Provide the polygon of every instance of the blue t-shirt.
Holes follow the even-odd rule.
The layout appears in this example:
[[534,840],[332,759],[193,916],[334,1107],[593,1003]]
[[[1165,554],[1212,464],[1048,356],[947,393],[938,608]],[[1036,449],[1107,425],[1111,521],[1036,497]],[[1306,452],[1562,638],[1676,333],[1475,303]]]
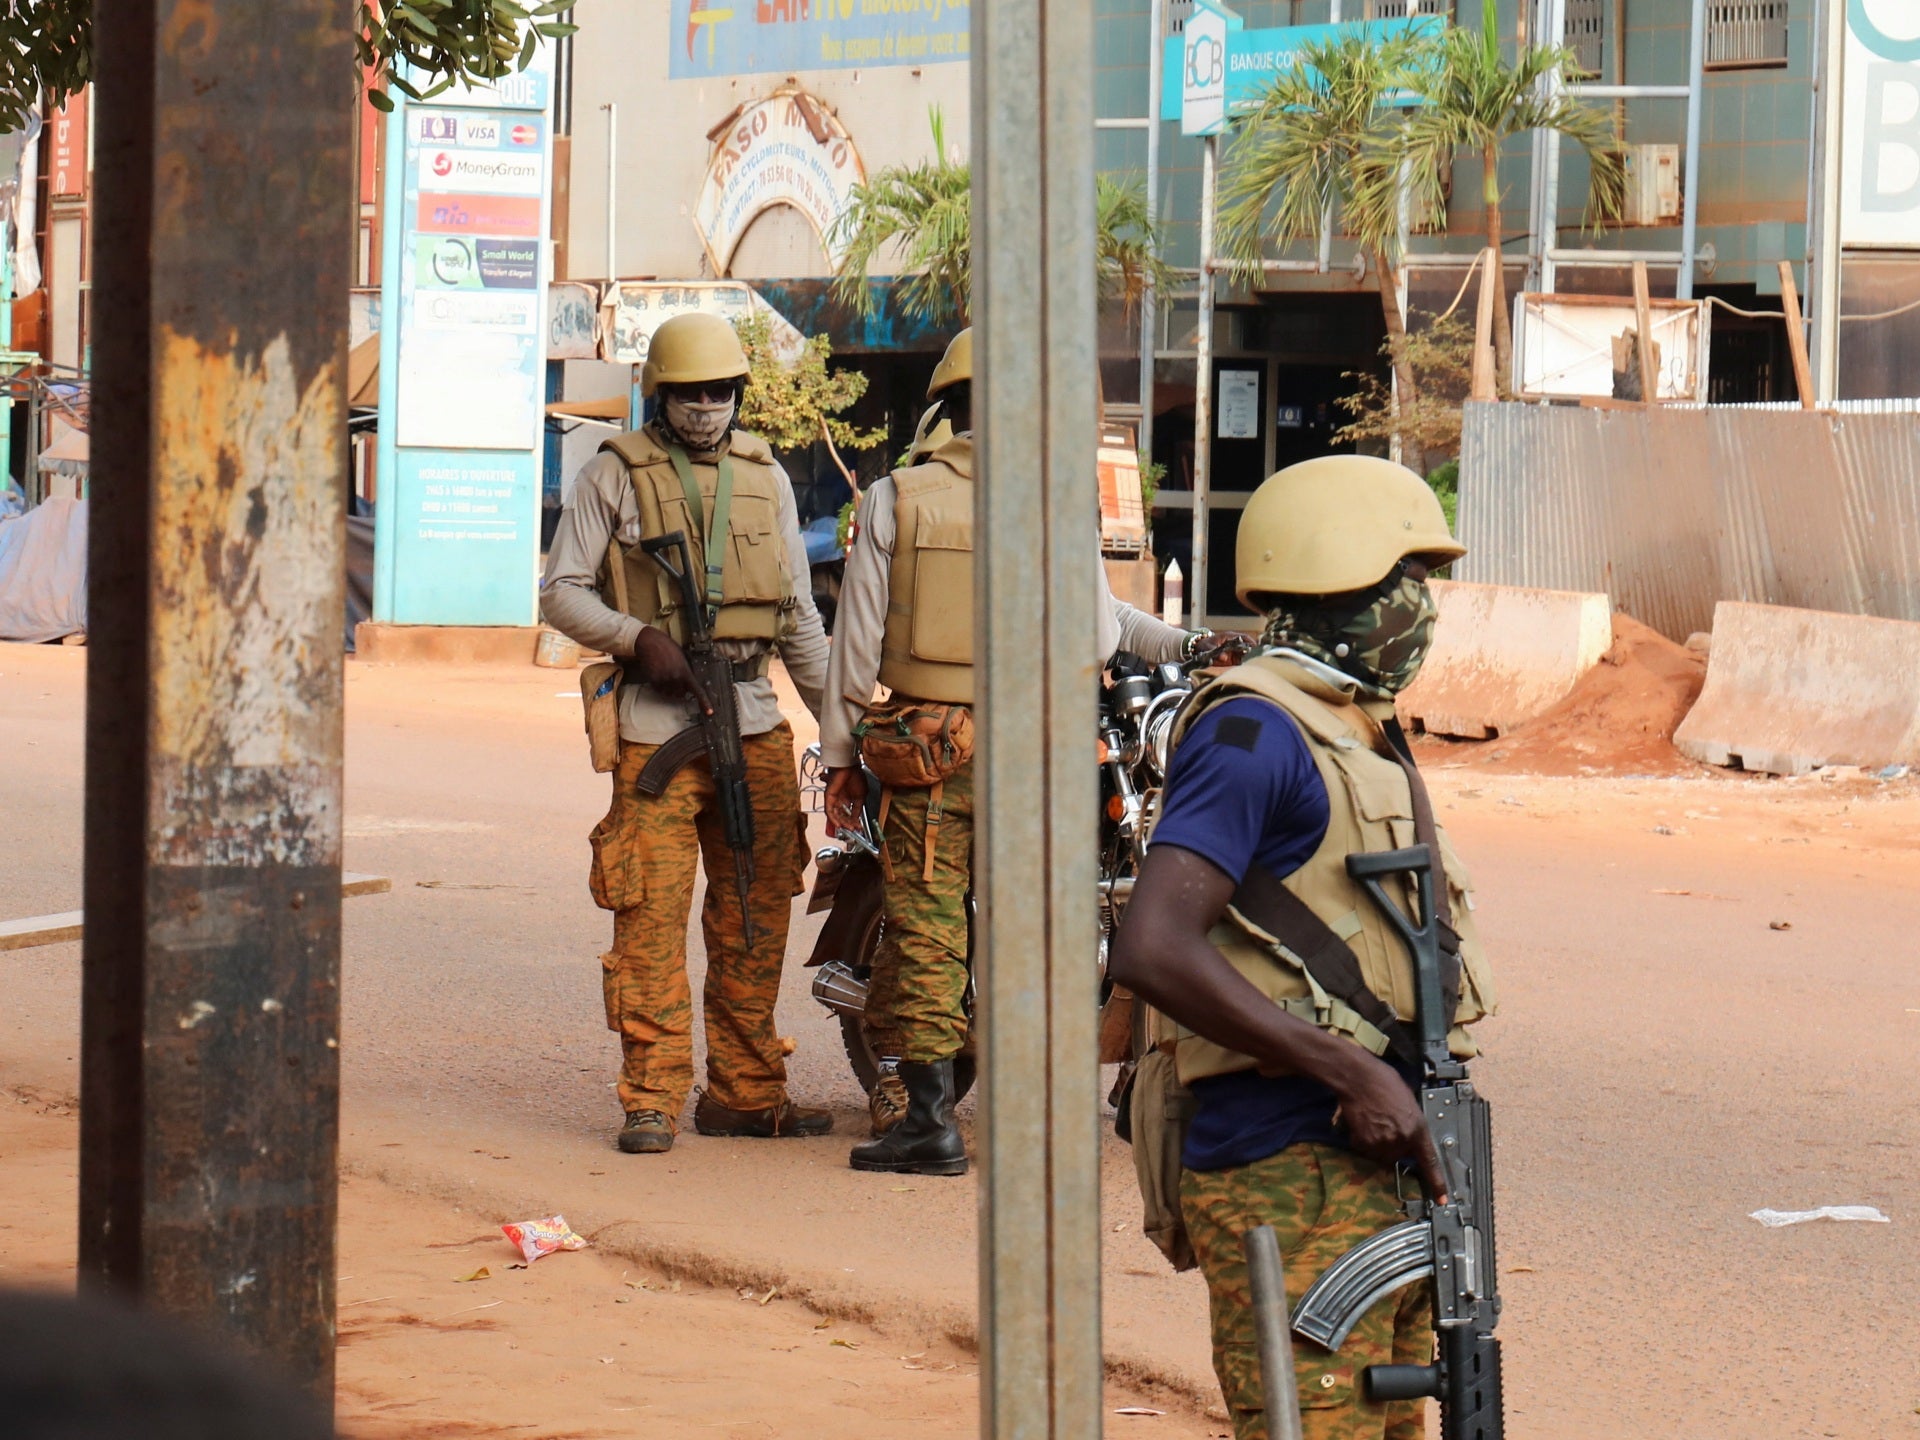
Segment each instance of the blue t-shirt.
[[[1173,845],[1202,856],[1238,884],[1254,863],[1283,878],[1301,867],[1323,843],[1329,822],[1329,796],[1306,742],[1290,717],[1269,702],[1246,696],[1213,706],[1187,733],[1174,754],[1152,845]],[[1202,1079],[1192,1086],[1196,1101],[1181,1159],[1186,1169],[1208,1171],[1250,1164],[1300,1142],[1345,1146],[1345,1137],[1333,1122],[1338,1097],[1320,1082],[1301,1076],[1265,1076],[1251,1070]]]

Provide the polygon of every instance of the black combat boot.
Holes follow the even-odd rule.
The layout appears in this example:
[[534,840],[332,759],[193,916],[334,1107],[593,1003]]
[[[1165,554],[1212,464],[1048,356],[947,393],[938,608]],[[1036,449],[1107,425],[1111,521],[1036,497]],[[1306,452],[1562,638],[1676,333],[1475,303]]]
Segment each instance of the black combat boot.
[[907,1092],[907,1115],[879,1139],[853,1147],[849,1163],[855,1170],[952,1176],[967,1172],[968,1162],[962,1138],[953,1118],[954,1094],[954,1063],[951,1058],[931,1063],[903,1061],[898,1066],[899,1077]]

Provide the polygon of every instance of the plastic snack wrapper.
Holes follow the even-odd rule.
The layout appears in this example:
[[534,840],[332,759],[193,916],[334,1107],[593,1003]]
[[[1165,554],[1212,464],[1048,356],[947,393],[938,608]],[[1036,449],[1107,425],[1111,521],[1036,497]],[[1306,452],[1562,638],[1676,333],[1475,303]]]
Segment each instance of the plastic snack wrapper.
[[589,1242],[573,1231],[561,1215],[501,1225],[503,1233],[520,1251],[528,1265],[546,1255],[562,1250],[578,1250],[587,1248]]

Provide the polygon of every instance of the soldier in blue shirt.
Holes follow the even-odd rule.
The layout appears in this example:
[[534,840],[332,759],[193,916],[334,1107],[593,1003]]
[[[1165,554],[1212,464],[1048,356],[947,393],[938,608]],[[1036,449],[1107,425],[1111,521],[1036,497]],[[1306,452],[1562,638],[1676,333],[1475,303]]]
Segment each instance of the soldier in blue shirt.
[[[1239,1440],[1267,1437],[1242,1245],[1246,1230],[1270,1223],[1280,1236],[1290,1303],[1349,1248],[1401,1219],[1401,1187],[1445,1188],[1414,1087],[1418,1074],[1406,1024],[1415,1017],[1412,956],[1344,867],[1347,855],[1410,845],[1425,798],[1394,714],[1394,698],[1424,661],[1438,612],[1426,582],[1429,571],[1463,554],[1431,489],[1414,473],[1382,459],[1338,455],[1295,465],[1267,480],[1245,508],[1237,546],[1237,594],[1266,618],[1258,654],[1196,692],[1177,727],[1163,806],[1113,953],[1113,978],[1154,1007],[1153,1037],[1194,1099],[1181,1151],[1180,1215],[1209,1285],[1215,1364]],[[1422,1440],[1424,1402],[1372,1403],[1358,1377],[1369,1364],[1429,1362],[1434,1344],[1425,1285],[1373,1306],[1336,1355],[1302,1344],[1295,1361],[1306,1440]],[[1464,871],[1439,835],[1460,962],[1450,1043],[1456,1054],[1474,1053],[1464,1027],[1493,1010],[1492,989],[1474,927]],[[1362,984],[1335,994],[1300,957],[1318,946],[1346,947]],[[1247,917],[1246,909],[1294,915],[1288,935],[1275,934]]]

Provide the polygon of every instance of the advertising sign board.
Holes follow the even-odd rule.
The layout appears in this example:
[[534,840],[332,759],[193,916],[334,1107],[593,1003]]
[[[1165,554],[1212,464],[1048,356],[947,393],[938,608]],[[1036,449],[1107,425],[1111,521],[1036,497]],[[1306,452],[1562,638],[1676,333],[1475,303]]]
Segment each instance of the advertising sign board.
[[679,79],[898,65],[918,66],[969,59],[971,0],[672,0],[669,8],[669,79]]
[[551,49],[543,45],[530,69],[489,86],[450,92],[432,102],[410,102],[400,95],[388,123],[388,226],[383,269],[379,497],[376,507],[375,619],[395,624],[524,625],[533,623],[545,366],[548,352],[550,137],[547,114]]
[[1920,241],[1920,6],[1909,0],[1846,0],[1846,40],[1841,88],[1842,136],[1840,241],[1844,246],[1913,249]]
[[845,251],[836,227],[851,202],[852,189],[866,180],[865,166],[846,129],[826,106],[800,90],[783,90],[741,108],[718,138],[694,208],[694,218],[716,275],[727,274],[734,250],[756,217],[780,204],[799,210],[812,226],[829,263],[837,271]]
[[[1360,22],[1246,29],[1231,20],[1226,33],[1222,69],[1225,115],[1230,118],[1252,109],[1274,80],[1293,65],[1298,52],[1310,43],[1356,32],[1380,39],[1412,30],[1436,29],[1446,23],[1437,16],[1423,16]],[[1165,74],[1183,76],[1183,86],[1166,85],[1163,90],[1161,119],[1182,121],[1183,133],[1204,134],[1208,131],[1191,129],[1183,114],[1189,62],[1197,59],[1189,38],[1201,13],[1198,2],[1184,32],[1165,40]],[[1209,117],[1215,102],[1201,95],[1198,102]],[[1211,73],[1202,54],[1195,76]]]

